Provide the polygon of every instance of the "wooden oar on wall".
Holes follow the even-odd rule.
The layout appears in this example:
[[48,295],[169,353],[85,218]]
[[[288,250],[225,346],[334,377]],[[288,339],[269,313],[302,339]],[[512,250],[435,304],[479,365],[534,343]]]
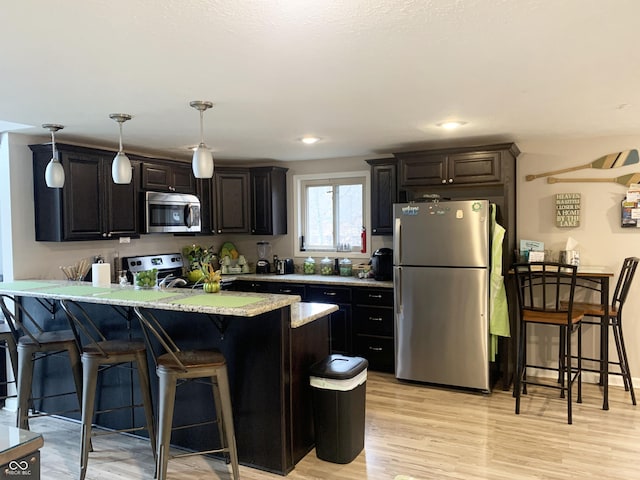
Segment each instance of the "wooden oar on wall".
[[574,171],[588,168],[607,169],[615,168],[638,163],[640,161],[637,149],[630,150],[614,153],[603,156],[592,162],[581,166],[567,168],[535,175],[528,175],[525,177],[528,182],[535,179],[552,175]]
[[628,187],[632,184],[636,184],[640,183],[640,173],[634,173],[612,178],[566,178],[548,177],[547,182],[552,184],[555,183],[570,183],[587,182],[591,183],[610,182],[614,182],[624,186]]

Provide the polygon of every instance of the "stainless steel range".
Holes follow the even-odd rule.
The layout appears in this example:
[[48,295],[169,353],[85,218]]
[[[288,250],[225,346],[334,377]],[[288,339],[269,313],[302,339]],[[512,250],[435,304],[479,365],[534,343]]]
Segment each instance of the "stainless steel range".
[[[131,283],[133,279],[133,273],[148,270],[157,269],[158,273],[159,284],[166,286],[181,286],[176,283],[181,283],[185,286],[187,282],[182,279],[183,273],[183,261],[181,253],[171,253],[167,254],[160,254],[129,257],[122,257],[122,269],[127,271],[127,278]],[[179,279],[183,282],[174,282]]]

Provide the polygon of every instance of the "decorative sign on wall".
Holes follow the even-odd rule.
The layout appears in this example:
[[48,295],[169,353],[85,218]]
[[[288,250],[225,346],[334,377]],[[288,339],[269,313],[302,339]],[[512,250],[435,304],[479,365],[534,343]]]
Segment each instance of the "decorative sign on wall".
[[579,227],[580,223],[581,193],[561,193],[556,195],[556,227]]

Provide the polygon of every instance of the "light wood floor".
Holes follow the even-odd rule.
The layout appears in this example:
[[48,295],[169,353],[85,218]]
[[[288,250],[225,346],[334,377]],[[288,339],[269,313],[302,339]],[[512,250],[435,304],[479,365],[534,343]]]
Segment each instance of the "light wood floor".
[[[368,372],[365,450],[349,465],[339,465],[318,460],[314,451],[310,452],[286,478],[290,480],[328,479],[337,480],[481,479],[502,480],[527,479],[563,480],[572,479],[640,479],[640,406],[633,408],[628,394],[620,387],[611,387],[610,411],[602,411],[600,389],[591,383],[584,386],[584,404],[574,406],[574,425],[566,425],[566,404],[553,390],[531,387],[529,395],[523,397],[521,415],[515,416],[512,392],[494,391],[490,396],[400,383],[390,375]],[[109,435],[94,439],[94,451],[90,456],[87,480],[153,479],[153,462],[149,444],[142,440],[122,435]],[[31,430],[43,433],[45,440],[41,461],[43,480],[77,478],[79,450],[79,424],[49,417],[31,420]],[[169,461],[169,478],[182,480],[203,479],[231,479],[229,470],[222,461],[196,456]],[[280,479],[284,477],[241,466],[241,478],[248,480]],[[0,424],[13,425],[15,416],[12,412],[0,411]]]

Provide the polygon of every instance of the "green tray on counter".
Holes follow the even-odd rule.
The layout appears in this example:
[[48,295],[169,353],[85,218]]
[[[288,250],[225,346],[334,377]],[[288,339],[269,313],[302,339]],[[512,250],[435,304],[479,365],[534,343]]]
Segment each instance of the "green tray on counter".
[[111,291],[111,289],[109,288],[94,287],[90,285],[77,285],[55,286],[47,285],[48,288],[39,288],[39,291],[49,294],[75,296],[91,296]]
[[111,293],[101,294],[100,297],[116,300],[150,302],[157,301],[176,296],[176,292],[166,292],[155,289],[124,289],[120,290],[116,289],[109,292]]
[[52,283],[45,282],[25,280],[19,280],[12,282],[0,282],[0,288],[9,290],[20,291],[50,287]]

